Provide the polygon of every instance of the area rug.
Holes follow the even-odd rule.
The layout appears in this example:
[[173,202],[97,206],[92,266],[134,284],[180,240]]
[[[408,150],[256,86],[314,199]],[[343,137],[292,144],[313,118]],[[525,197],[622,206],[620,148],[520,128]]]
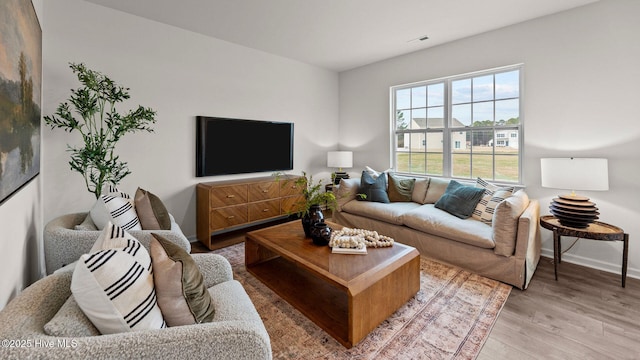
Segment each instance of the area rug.
[[232,265],[234,276],[244,287],[259,313],[270,336],[274,359],[469,359],[475,359],[479,353],[511,291],[511,286],[471,273],[465,270],[421,257],[421,287],[419,292],[353,348],[347,349],[245,270],[244,262],[244,242],[229,247],[214,251],[228,259]]

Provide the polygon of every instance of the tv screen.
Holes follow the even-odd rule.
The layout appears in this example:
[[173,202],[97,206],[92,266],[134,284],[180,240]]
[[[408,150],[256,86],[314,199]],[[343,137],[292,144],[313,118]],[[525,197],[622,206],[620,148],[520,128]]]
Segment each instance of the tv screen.
[[196,177],[231,174],[291,170],[293,169],[293,142],[294,130],[293,123],[225,118],[215,117],[197,116],[196,145]]

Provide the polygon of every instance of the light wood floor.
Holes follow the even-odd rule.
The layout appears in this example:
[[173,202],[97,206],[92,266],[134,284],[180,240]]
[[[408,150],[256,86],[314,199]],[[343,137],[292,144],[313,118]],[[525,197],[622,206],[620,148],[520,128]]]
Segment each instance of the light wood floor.
[[479,360],[504,359],[640,359],[640,280],[627,278],[626,288],[621,288],[621,276],[563,262],[558,266],[558,281],[554,281],[554,272],[552,259],[542,257],[528,289],[524,291],[513,289],[497,321],[478,358]]
[[[477,360],[515,359],[640,359],[640,280],[627,278],[626,288],[620,287],[620,276],[564,262],[559,265],[559,279],[555,282],[552,259],[542,257],[527,291],[513,289]],[[244,241],[244,231],[238,231],[224,236],[228,244]],[[199,243],[192,243],[193,253],[209,251]]]

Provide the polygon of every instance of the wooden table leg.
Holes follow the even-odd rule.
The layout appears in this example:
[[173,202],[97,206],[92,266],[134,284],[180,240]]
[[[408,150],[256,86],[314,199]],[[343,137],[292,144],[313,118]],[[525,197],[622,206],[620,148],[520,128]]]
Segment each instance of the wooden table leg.
[[623,249],[622,270],[622,287],[624,288],[626,283],[627,269],[628,261],[627,263],[628,256],[628,252],[629,236],[626,232],[624,235],[623,242]]
[[554,270],[555,280],[557,281],[558,277],[557,274],[557,266],[560,261],[561,257],[560,250],[560,236],[556,230],[554,229],[553,233],[554,249]]

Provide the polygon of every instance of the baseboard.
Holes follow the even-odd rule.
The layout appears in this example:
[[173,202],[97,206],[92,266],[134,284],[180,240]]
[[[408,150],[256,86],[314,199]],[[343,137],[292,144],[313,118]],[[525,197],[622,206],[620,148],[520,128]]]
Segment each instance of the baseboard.
[[[619,263],[616,264],[592,259],[568,253],[562,254],[562,261],[595,269],[621,275],[622,258]],[[628,267],[627,272],[627,277],[640,279],[640,269]],[[541,256],[543,256],[552,259],[554,258],[553,250],[547,249],[541,249]]]

